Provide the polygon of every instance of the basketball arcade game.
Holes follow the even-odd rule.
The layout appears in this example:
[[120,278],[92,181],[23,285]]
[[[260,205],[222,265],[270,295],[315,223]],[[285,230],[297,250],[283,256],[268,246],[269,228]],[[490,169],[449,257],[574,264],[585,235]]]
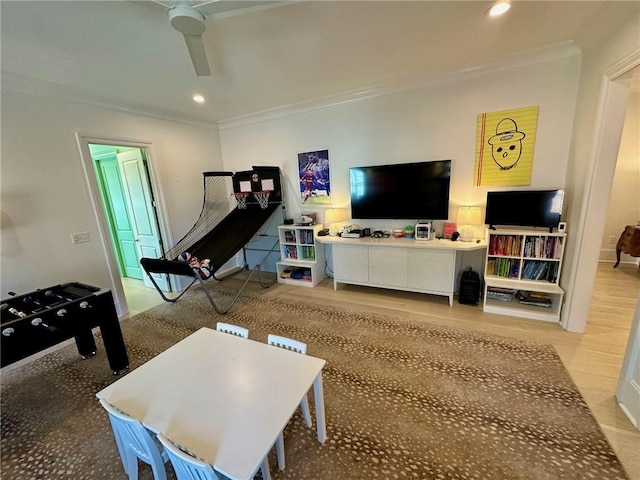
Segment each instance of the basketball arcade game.
[[[197,221],[187,234],[160,259],[142,258],[140,263],[163,299],[168,302],[177,302],[194,283],[198,282],[217,313],[224,314],[228,312],[253,275],[257,271],[260,285],[265,288],[272,285],[276,280],[266,283],[261,278],[261,267],[266,257],[253,268],[228,305],[220,307],[203,282],[211,276],[216,280],[221,281],[216,275],[223,265],[235,256],[254,236],[282,203],[280,172],[278,167],[259,167],[233,174],[229,172],[204,172],[204,199],[201,213]],[[185,276],[191,278],[189,285],[174,298],[167,297],[154,278],[154,274],[165,274]],[[194,264],[184,260],[195,257],[208,260],[206,268],[199,268]],[[242,269],[248,269],[246,262]]]

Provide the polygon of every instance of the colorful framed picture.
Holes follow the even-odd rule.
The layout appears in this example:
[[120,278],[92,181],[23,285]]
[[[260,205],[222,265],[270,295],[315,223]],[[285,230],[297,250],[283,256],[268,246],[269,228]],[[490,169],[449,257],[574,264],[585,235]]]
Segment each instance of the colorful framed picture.
[[530,184],[533,162],[533,155],[536,136],[538,115],[538,106],[478,114],[474,186],[524,186]]
[[328,150],[322,150],[318,151],[301,153],[298,154],[298,167],[301,203],[304,205],[324,205],[331,204],[330,171]]

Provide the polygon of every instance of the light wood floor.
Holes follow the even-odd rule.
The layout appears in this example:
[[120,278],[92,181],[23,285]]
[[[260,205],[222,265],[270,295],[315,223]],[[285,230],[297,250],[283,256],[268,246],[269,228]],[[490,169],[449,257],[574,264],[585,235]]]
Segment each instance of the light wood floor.
[[[399,317],[527,340],[552,343],[629,475],[632,480],[640,480],[640,431],[636,430],[617,404],[614,395],[636,303],[640,289],[640,271],[636,265],[622,264],[614,270],[611,263],[600,263],[598,269],[587,328],[584,334],[568,333],[557,324],[484,313],[481,306],[455,304],[449,308],[447,298],[364,287],[342,285],[334,292],[332,280],[326,279],[314,288],[308,288],[277,284],[263,291],[256,282],[249,282],[248,290],[263,294],[381,313]],[[163,302],[155,290],[145,288],[142,283],[126,279],[125,287],[131,315]]]

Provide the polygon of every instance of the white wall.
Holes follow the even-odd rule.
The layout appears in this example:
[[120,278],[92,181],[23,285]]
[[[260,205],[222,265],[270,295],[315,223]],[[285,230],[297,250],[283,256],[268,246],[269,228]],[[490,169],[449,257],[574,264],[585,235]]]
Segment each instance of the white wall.
[[[202,207],[202,171],[222,169],[217,129],[194,126],[70,101],[66,99],[7,89],[3,83],[1,112],[2,118],[2,166],[0,208],[2,213],[0,254],[2,264],[0,294],[4,298],[9,290],[21,293],[67,281],[74,280],[106,288],[111,288],[107,270],[107,263],[99,237],[74,133],[81,132],[101,136],[151,142],[152,166],[161,178],[174,239],[179,239],[193,225]],[[70,233],[88,231],[91,242],[72,245]]]
[[[567,165],[580,63],[579,55],[573,51],[564,57],[536,63],[466,76],[410,90],[279,117],[242,125],[220,123],[220,135],[225,169],[238,170],[256,164],[279,165],[284,173],[288,214],[294,217],[302,210],[298,194],[297,153],[325,148],[329,150],[334,206],[349,206],[348,168],[355,166],[453,159],[449,217],[454,221],[458,205],[485,205],[487,188],[473,187],[473,180],[477,117],[479,113],[536,105],[540,107],[531,188],[563,188]],[[403,226],[411,222],[406,221],[359,221],[360,226],[385,227]],[[304,206],[309,211],[322,209]],[[317,219],[323,222],[322,212]]]
[[[624,125],[611,193],[606,216],[604,220],[604,231],[600,253],[600,261],[616,262],[615,246],[626,225],[634,225],[640,221],[640,92],[635,91],[630,95]],[[621,262],[637,263],[638,259],[622,253]]]

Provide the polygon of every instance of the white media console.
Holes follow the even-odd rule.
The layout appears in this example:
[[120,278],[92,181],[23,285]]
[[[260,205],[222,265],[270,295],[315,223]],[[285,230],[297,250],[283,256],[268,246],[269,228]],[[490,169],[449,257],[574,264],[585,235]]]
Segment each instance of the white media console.
[[471,266],[482,275],[483,263],[487,246],[485,241],[478,243],[435,239],[427,241],[402,238],[346,238],[327,236],[317,238],[318,242],[332,246],[332,268],[334,279],[334,289],[341,283],[408,291],[447,296],[451,307],[461,271]]

